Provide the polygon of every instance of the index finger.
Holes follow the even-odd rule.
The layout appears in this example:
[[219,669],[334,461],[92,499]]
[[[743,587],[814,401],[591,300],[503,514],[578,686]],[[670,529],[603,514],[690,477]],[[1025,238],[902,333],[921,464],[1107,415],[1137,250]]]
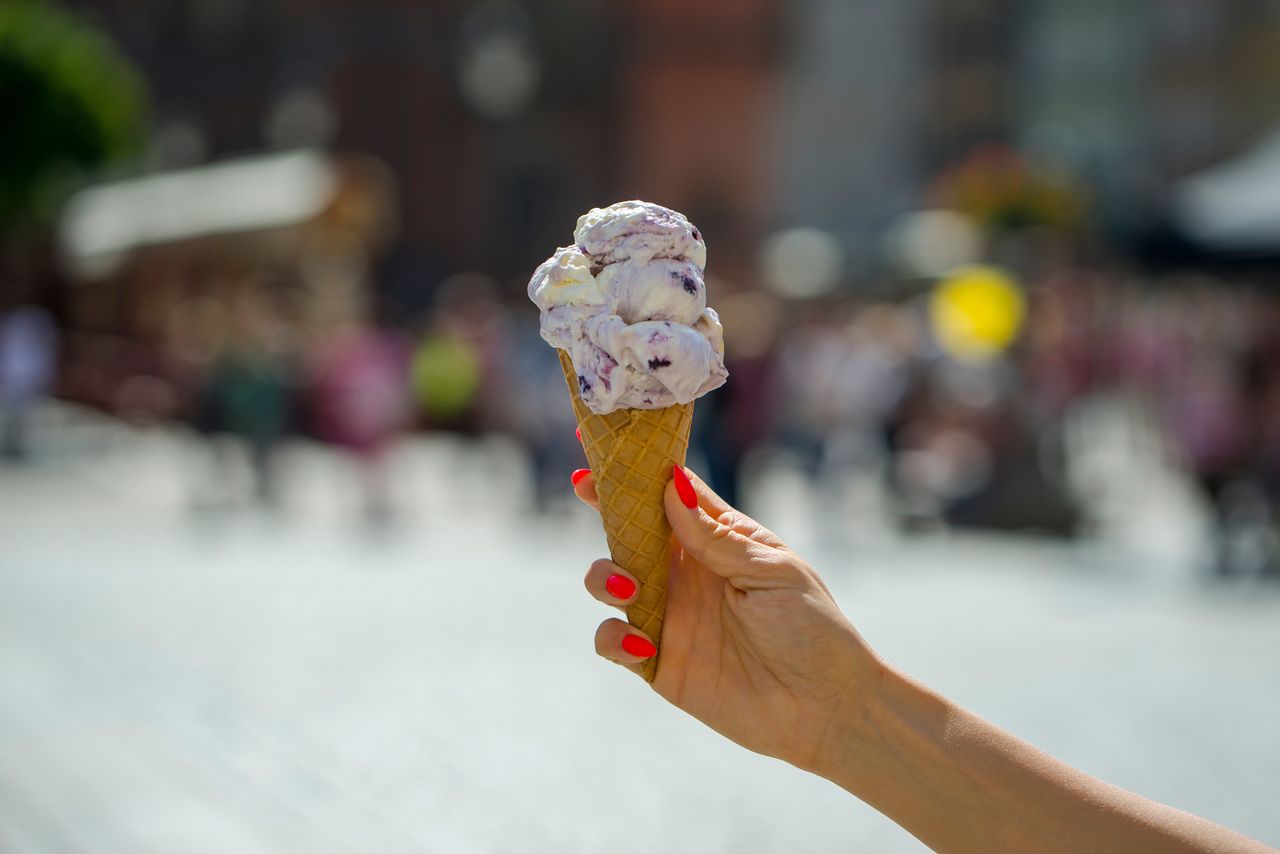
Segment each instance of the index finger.
[[715,518],[729,512],[736,512],[736,510],[715,492],[711,488],[702,478],[686,467],[682,467],[685,474],[693,488],[698,501],[698,505],[709,515]]

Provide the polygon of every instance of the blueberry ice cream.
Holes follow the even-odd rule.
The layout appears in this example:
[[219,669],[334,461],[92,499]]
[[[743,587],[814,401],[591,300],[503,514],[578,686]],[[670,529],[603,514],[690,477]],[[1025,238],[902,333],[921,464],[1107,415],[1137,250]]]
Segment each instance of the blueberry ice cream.
[[723,384],[727,376],[723,361],[723,333],[717,314],[707,306],[704,276],[706,252],[701,234],[683,215],[664,207],[640,201],[628,201],[592,210],[578,220],[574,245],[560,248],[536,270],[529,284],[528,294],[541,310],[541,335],[551,346],[567,351],[577,372],[580,395],[587,406],[599,415],[624,408],[657,409],[688,402]]

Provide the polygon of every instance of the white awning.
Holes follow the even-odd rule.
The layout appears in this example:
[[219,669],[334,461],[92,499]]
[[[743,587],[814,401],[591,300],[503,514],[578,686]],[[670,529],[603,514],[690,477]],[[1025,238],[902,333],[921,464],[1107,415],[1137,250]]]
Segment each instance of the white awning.
[[72,270],[90,275],[111,267],[132,250],[221,234],[255,231],[303,223],[321,214],[332,201],[339,180],[328,158],[316,151],[296,151],[245,157],[194,168],[95,186],[73,195],[62,216],[59,237],[62,253]]
[[1177,224],[1186,236],[1205,248],[1228,252],[1248,253],[1280,250],[1280,129],[1277,129],[1256,146],[1240,156],[1185,179],[1176,189],[1173,213]]

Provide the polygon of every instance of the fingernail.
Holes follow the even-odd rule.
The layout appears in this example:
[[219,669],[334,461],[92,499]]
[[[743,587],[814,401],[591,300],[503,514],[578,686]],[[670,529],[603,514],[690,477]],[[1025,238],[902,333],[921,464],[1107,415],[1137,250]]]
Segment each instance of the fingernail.
[[677,465],[673,467],[673,477],[678,495],[683,504],[690,509],[696,508],[698,503],[697,496],[691,483],[681,467]]
[[575,429],[575,434],[579,442],[582,442],[582,436],[580,427]]
[[631,655],[642,658],[649,658],[656,654],[657,650],[655,646],[648,640],[635,634],[624,637],[621,643],[622,649]]
[[630,578],[616,574],[612,574],[605,580],[605,588],[611,595],[620,600],[625,600],[631,597],[636,591],[636,584]]
[[586,476],[591,473],[591,469],[584,468],[573,471],[571,475],[571,483],[575,486]]

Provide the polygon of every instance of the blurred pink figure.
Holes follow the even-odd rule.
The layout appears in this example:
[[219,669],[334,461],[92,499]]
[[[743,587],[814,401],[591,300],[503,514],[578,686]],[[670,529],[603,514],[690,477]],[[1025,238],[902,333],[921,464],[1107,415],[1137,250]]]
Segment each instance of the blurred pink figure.
[[385,452],[391,442],[409,423],[410,412],[407,377],[410,349],[398,336],[355,322],[328,332],[318,341],[308,360],[309,397],[308,406],[312,430],[318,438],[333,443],[354,453],[360,465],[367,517],[373,521],[385,520],[392,511],[384,463]]

